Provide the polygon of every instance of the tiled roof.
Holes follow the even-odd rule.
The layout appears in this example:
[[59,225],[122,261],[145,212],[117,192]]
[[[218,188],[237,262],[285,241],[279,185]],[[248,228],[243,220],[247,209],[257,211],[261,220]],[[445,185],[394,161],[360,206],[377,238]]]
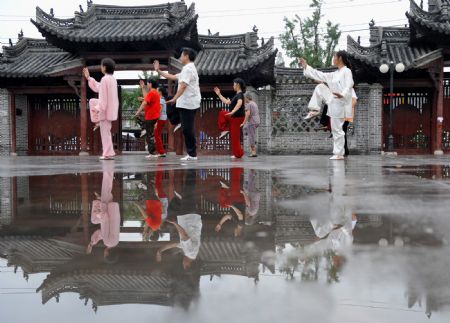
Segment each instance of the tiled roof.
[[60,49],[51,45],[44,39],[21,38],[16,45],[9,47],[3,46],[3,53],[0,57],[0,77],[20,78],[46,77],[52,70],[52,68],[60,64],[66,64],[72,62],[78,62],[79,60],[77,56]]
[[267,61],[274,61],[277,51],[274,47],[274,43],[273,38],[258,48],[257,39],[257,34],[252,32],[245,34],[229,36],[199,36],[199,41],[203,49],[199,54],[196,60],[196,64],[200,75],[206,76],[225,75],[234,75],[245,71],[249,71]]
[[189,8],[182,2],[176,2],[150,6],[127,7],[91,4],[86,12],[76,12],[74,18],[66,19],[58,19],[36,7],[36,20],[30,19],[43,35],[71,42],[93,43],[110,42],[155,41],[173,36],[195,23],[198,17],[195,13],[195,7],[193,3]]
[[447,0],[437,1],[434,7],[434,11],[426,11],[421,8],[414,0],[410,0],[410,11],[406,13],[410,23],[416,26],[421,26],[432,31],[446,35],[450,35],[450,22],[449,7],[450,5]]
[[391,62],[398,63],[402,62],[405,66],[406,70],[414,68],[419,68],[441,56],[441,50],[435,50],[427,45],[419,46],[412,46],[409,44],[410,34],[409,28],[385,27],[371,27],[371,45],[367,47],[362,46],[349,35],[347,39],[347,50],[352,57],[357,60],[373,67],[378,68],[381,64]]

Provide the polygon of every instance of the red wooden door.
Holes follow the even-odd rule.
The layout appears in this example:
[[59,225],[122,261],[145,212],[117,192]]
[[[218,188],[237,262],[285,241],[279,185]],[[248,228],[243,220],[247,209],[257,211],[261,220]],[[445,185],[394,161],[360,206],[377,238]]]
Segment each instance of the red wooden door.
[[[401,91],[394,93],[393,125],[394,147],[397,152],[403,154],[427,154],[431,152],[431,96],[429,92],[418,90],[416,91]],[[390,96],[385,92],[383,102],[384,106],[383,119],[383,136],[385,149],[387,148],[389,132],[390,116],[389,110],[390,106]]]
[[28,148],[30,155],[43,155],[78,154],[80,150],[80,124],[79,101],[78,97],[74,96],[57,96],[38,95],[29,97],[29,132]]

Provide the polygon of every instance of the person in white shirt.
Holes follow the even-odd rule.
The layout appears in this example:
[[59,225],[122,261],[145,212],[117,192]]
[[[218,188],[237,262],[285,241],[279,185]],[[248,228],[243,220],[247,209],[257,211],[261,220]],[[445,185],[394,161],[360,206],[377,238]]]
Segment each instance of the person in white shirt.
[[352,100],[352,91],[354,84],[353,78],[347,53],[344,51],[339,51],[334,55],[333,62],[334,66],[338,67],[338,70],[330,73],[325,73],[317,70],[309,66],[307,62],[303,57],[299,59],[300,64],[303,68],[305,77],[320,81],[328,84],[318,84],[308,107],[311,110],[305,119],[310,119],[316,116],[320,115],[320,107],[323,101],[328,105],[328,115],[331,121],[331,127],[334,141],[333,156],[329,159],[336,160],[343,160],[345,153],[344,147],[345,145],[345,134],[343,128],[345,117],[345,110],[351,108]]
[[154,63],[154,68],[160,75],[169,80],[178,81],[178,88],[177,92],[173,98],[165,103],[169,105],[175,103],[180,112],[181,120],[187,153],[187,155],[181,159],[185,161],[197,160],[196,141],[196,134],[194,124],[196,111],[200,108],[201,98],[198,73],[194,63],[197,54],[192,48],[183,48],[180,60],[183,65],[181,73],[175,75],[161,71],[159,61],[155,60]]

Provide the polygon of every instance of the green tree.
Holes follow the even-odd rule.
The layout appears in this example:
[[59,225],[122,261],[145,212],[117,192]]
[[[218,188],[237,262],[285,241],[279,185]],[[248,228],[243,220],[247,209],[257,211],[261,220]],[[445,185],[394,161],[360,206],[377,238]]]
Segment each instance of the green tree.
[[[323,0],[313,0],[309,7],[313,8],[313,12],[311,16],[306,18],[302,18],[296,14],[294,19],[284,18],[285,26],[284,31],[280,36],[282,47],[288,56],[294,60],[290,63],[290,67],[298,67],[297,57],[304,57],[310,65],[317,68],[330,66],[332,63],[332,57],[341,36],[341,32],[339,28],[339,24],[334,24],[329,20],[323,25],[322,20],[323,16],[322,12]],[[325,33],[321,31],[325,29]]]

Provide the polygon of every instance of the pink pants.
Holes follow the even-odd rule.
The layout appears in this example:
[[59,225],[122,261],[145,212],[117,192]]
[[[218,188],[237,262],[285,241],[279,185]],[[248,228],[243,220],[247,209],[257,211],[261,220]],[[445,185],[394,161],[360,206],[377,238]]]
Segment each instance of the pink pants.
[[101,121],[100,122],[100,131],[102,144],[103,152],[102,156],[107,157],[111,157],[115,156],[115,154],[112,139],[111,131],[112,125],[112,121],[103,120]]

